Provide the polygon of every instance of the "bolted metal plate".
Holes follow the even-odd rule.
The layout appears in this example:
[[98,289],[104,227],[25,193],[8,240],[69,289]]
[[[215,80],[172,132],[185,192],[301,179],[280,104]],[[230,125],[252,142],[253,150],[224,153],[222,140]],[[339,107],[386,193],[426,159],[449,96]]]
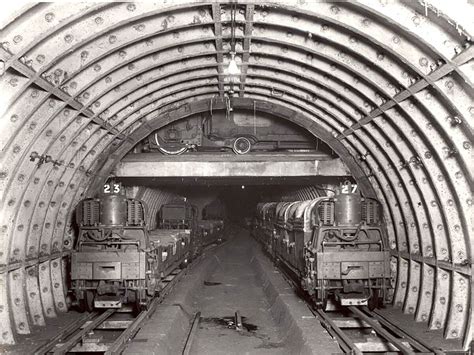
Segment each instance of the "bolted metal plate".
[[[398,278],[394,298],[406,311],[413,307],[418,321],[431,312],[430,328],[445,327],[445,337],[463,338],[468,345],[472,320],[466,311],[472,307],[473,296],[449,285],[464,279],[469,290],[472,259],[472,172],[469,168],[472,152],[472,86],[468,64],[473,52],[466,44],[472,38],[463,25],[430,3],[409,2],[361,1],[356,4],[291,0],[272,5],[239,3],[236,49],[242,72],[234,89],[239,98],[248,100],[246,108],[251,109],[253,100],[269,103],[259,107],[302,125],[323,138],[339,154],[366,194],[375,195],[383,204],[390,248],[399,255]],[[32,324],[43,324],[37,303],[41,301],[47,318],[63,308],[65,287],[62,257],[74,244],[73,210],[84,193],[92,194],[118,162],[151,129],[196,112],[209,110],[210,101],[231,88],[224,74],[230,59],[230,9],[227,3],[207,3],[179,0],[168,3],[53,3],[33,7],[3,29],[0,50],[0,85],[6,104],[2,125],[0,164],[0,265],[5,286],[5,310],[21,293],[19,314],[3,313],[2,324],[10,324],[19,332],[19,321],[28,307]],[[61,165],[41,164],[29,160],[32,151],[53,156]],[[162,196],[148,191],[146,195],[155,211]],[[9,279],[14,270],[25,270],[23,284]],[[13,334],[7,329],[0,339],[2,343],[13,342]],[[42,297],[29,297],[29,288]],[[38,276],[27,273],[39,266]],[[437,301],[444,296],[451,306]],[[450,271],[462,267],[462,274]],[[438,262],[444,269],[433,269]]]

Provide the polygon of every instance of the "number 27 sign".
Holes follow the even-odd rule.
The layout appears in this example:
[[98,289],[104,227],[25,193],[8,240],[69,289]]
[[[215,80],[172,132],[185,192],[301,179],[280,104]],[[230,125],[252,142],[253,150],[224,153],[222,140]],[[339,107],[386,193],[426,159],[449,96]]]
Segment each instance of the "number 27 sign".
[[354,185],[348,184],[344,184],[346,185],[342,185],[341,192],[341,193],[346,194],[353,194],[357,192],[357,188],[359,187],[355,184]]

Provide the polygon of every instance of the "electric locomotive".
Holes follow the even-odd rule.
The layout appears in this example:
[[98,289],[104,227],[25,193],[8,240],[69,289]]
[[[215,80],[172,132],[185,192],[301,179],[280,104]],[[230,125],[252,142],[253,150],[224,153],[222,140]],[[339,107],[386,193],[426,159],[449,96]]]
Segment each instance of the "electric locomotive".
[[190,248],[190,236],[186,238],[179,234],[165,233],[160,235],[149,233],[146,223],[146,206],[143,201],[127,197],[122,193],[120,184],[105,184],[103,193],[97,197],[82,200],[76,210],[76,219],[79,229],[77,244],[71,256],[71,268],[72,292],[74,296],[74,304],[82,311],[90,311],[96,308],[120,308],[124,304],[132,304],[137,309],[145,308],[150,300],[164,285],[161,280],[171,271],[178,266],[187,258]]
[[[380,213],[380,203],[374,199],[361,197],[356,185],[345,183],[333,197],[320,197],[313,200],[277,203],[269,203],[259,206],[260,230],[265,233],[266,249],[296,275],[300,280],[303,288],[315,301],[318,306],[326,308],[329,301],[343,305],[366,305],[372,309],[382,304],[387,290],[390,286],[390,255]],[[272,237],[262,226],[268,224],[268,219],[273,221]],[[273,216],[269,217],[267,212],[274,209]]]

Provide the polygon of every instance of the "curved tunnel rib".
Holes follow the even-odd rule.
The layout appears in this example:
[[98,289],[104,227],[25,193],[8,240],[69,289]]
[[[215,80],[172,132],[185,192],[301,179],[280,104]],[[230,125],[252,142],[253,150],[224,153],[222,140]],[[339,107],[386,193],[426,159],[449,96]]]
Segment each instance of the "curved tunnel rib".
[[[472,50],[469,33],[454,31],[447,18],[435,18],[433,5],[424,9],[416,3],[318,3],[317,10],[311,5],[294,1],[294,5],[238,3],[236,54],[243,68],[233,105],[249,108],[256,104],[259,110],[271,112],[286,111],[288,117],[328,143],[341,156],[368,194],[375,194],[384,204],[397,280],[393,303],[433,329],[444,328],[446,338],[463,338],[468,345],[472,324],[472,246],[472,171],[469,165],[472,147],[472,128],[467,119],[473,115],[471,73]],[[29,334],[30,325],[40,325],[66,308],[64,258],[73,245],[72,212],[79,199],[95,190],[125,153],[153,130],[200,110],[207,110],[211,100],[223,106],[222,96],[229,88],[224,71],[230,40],[230,5],[180,1],[177,6],[144,4],[41,4],[30,8],[2,29],[0,55],[3,67],[0,82],[8,108],[2,120],[2,166],[0,180],[2,188],[0,258],[1,270],[0,321],[13,326],[2,334],[1,342],[13,343],[15,334]],[[50,155],[58,164],[30,162],[31,151]],[[38,31],[26,31],[33,22]]]

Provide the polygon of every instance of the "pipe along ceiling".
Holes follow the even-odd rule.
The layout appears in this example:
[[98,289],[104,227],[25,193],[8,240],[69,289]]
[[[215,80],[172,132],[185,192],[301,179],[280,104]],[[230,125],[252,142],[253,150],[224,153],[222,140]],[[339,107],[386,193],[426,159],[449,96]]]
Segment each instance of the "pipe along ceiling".
[[[124,155],[153,130],[194,113],[231,106],[270,113],[303,126],[334,149],[349,168],[365,194],[377,197],[383,204],[396,280],[393,303],[428,329],[443,329],[445,338],[463,339],[466,347],[471,338],[473,222],[472,171],[473,65],[472,22],[462,21],[428,1],[399,1],[317,2],[301,0],[268,3],[239,1],[237,5],[223,2],[164,0],[153,3],[40,3],[27,6],[10,17],[0,34],[0,79],[3,116],[1,120],[0,301],[1,344],[13,343],[19,334],[28,334],[33,326],[66,311],[67,256],[74,243],[72,212],[79,200],[94,193]],[[231,57],[231,33],[235,34],[235,59],[242,73],[232,84],[225,73]],[[462,2],[469,14],[472,21],[473,6]],[[231,21],[231,8],[235,9],[235,21]],[[231,88],[235,93],[233,97],[225,96]]]

